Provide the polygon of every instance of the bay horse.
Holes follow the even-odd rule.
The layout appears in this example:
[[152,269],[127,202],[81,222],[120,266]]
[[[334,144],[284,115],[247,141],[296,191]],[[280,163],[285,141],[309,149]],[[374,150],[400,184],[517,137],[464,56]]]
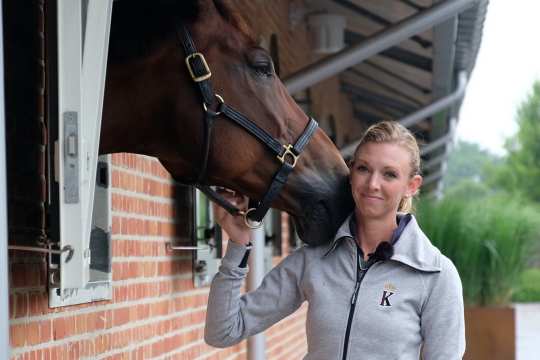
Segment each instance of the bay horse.
[[[182,183],[191,183],[200,171],[204,145],[203,109],[197,85],[193,81],[185,62],[186,55],[178,38],[178,26],[183,25],[188,29],[199,52],[203,54],[209,67],[214,91],[266,132],[283,144],[293,144],[303,132],[309,119],[291,97],[275,73],[270,55],[258,45],[246,22],[235,13],[227,2],[218,0],[183,1],[165,0],[149,1],[121,0],[114,2],[110,38],[107,74],[100,143],[100,153],[127,152],[157,157],[174,179]],[[294,170],[271,206],[285,211],[291,215],[300,238],[309,245],[317,245],[329,242],[340,224],[354,207],[348,186],[348,169],[338,150],[322,130],[317,129],[302,153]],[[254,199],[261,199],[280,165],[261,142],[236,124],[218,115],[209,143],[208,160],[205,173],[205,183],[232,189]]]

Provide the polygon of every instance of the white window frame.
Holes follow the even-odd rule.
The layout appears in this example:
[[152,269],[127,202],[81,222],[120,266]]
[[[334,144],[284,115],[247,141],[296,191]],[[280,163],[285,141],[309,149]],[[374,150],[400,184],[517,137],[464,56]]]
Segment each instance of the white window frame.
[[[113,0],[59,0],[57,4],[58,83],[58,140],[55,146],[55,178],[58,183],[59,193],[59,239],[61,248],[68,246],[74,249],[71,258],[66,262],[69,253],[62,254],[60,261],[60,291],[51,288],[50,306],[60,306],[83,302],[97,297],[88,293],[90,256],[90,234],[92,227],[92,214],[94,202],[96,171],[98,155],[110,28]],[[111,298],[110,281],[108,286],[92,291],[99,294],[98,298]],[[75,119],[69,134],[65,132],[67,118]],[[86,5],[86,24],[82,20],[83,1]]]
[[[195,188],[195,201],[193,210],[195,213],[194,219],[195,235],[194,243],[198,249],[194,252],[193,259],[193,275],[194,287],[198,288],[208,286],[221,265],[222,249],[222,243],[221,228],[215,223],[212,204],[205,194]],[[210,239],[206,239],[205,232],[213,228],[213,234]]]

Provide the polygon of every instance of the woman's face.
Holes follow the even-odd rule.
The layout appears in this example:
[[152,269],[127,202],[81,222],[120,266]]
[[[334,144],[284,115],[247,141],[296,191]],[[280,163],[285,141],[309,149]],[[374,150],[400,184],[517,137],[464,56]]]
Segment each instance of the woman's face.
[[411,156],[406,148],[400,145],[392,143],[366,143],[357,151],[356,156],[352,165],[350,178],[352,193],[357,209],[363,217],[374,218],[384,218],[388,216],[395,216],[401,199],[408,196],[413,196],[422,183],[422,179],[420,175],[411,176]]

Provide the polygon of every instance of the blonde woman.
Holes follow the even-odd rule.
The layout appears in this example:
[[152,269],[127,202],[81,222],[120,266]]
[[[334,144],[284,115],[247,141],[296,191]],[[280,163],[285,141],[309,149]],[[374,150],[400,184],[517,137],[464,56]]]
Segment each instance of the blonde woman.
[[242,220],[231,216],[223,210],[216,209],[216,218],[231,238],[220,269],[211,286],[204,339],[208,344],[219,347],[230,346],[249,336],[259,333],[293,312],[306,300],[309,304],[306,326],[308,349],[305,359],[365,359],[374,360],[383,359],[418,360],[421,352],[424,360],[462,359],[465,347],[464,314],[461,281],[453,263],[433,246],[419,227],[411,211],[412,199],[417,193],[422,183],[419,149],[414,137],[407,129],[395,122],[386,121],[371,126],[362,137],[350,165],[350,185],[356,208],[326,246],[299,248],[266,275],[258,290],[241,295],[240,288],[248,270],[246,266],[248,254],[249,232]]

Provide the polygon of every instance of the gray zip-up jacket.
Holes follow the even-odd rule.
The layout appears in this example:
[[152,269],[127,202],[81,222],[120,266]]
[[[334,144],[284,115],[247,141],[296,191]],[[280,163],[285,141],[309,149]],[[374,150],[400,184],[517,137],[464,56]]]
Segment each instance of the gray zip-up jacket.
[[[414,217],[406,225],[394,246],[394,253],[389,260],[377,261],[368,268],[357,273],[357,247],[349,226],[350,216],[340,228],[330,246],[309,247],[305,246],[293,252],[266,275],[260,287],[254,291],[241,295],[239,290],[249,269],[238,267],[247,250],[244,246],[229,242],[222,264],[211,285],[205,329],[205,341],[212,346],[227,347],[264,330],[293,312],[305,301],[309,303],[306,326],[308,353],[305,358],[309,360],[349,359],[388,360],[419,360],[421,347],[424,360],[446,360],[461,359],[465,350],[464,312],[461,282],[457,271],[452,262],[433,246],[421,230]],[[344,347],[348,351],[344,357]]]

